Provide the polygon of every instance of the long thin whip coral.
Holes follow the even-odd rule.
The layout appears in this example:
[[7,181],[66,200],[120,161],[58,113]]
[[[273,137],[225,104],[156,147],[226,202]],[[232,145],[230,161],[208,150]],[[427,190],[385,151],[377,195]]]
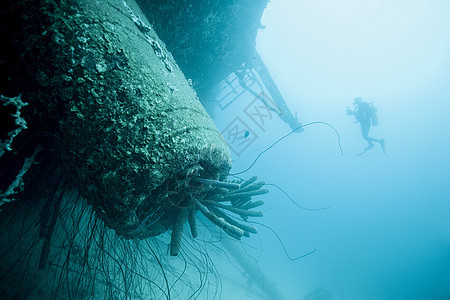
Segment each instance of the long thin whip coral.
[[229,174],[232,176],[239,175],[244,173],[248,171],[254,166],[256,162],[264,153],[268,151],[272,148],[277,144],[295,132],[302,128],[317,124],[323,124],[331,128],[336,134],[338,139],[338,143],[341,155],[343,156],[344,154],[341,144],[341,140],[339,132],[330,124],[326,122],[320,121],[314,121],[316,122],[311,122],[300,126],[294,129],[288,133],[277,140],[272,144],[264,150],[258,154],[258,155],[249,167],[242,171],[235,173]]

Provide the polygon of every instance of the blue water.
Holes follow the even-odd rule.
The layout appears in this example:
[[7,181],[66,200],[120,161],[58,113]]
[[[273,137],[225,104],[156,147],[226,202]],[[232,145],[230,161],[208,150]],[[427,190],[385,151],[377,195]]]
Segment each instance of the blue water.
[[[414,115],[395,117],[378,104],[381,126],[373,128],[373,136],[385,138],[387,151],[392,155],[391,159],[385,156],[378,145],[359,158],[354,155],[367,145],[360,135],[359,125],[353,123],[353,118],[345,115],[344,108],[336,112],[334,125],[340,133],[344,156],[340,155],[337,138],[331,128],[321,125],[305,128],[305,132],[293,134],[262,155],[248,175],[258,174],[259,178],[279,185],[299,204],[308,208],[331,207],[320,211],[305,211],[293,205],[288,198],[274,187],[265,198],[265,217],[260,221],[274,229],[282,240],[289,256],[296,257],[317,249],[312,255],[296,261],[289,261],[276,237],[269,231],[260,226],[261,251],[254,255],[261,255],[260,266],[273,280],[278,281],[278,287],[291,299],[299,299],[318,287],[325,287],[338,299],[445,299],[450,296],[450,219],[448,214],[450,210],[448,178],[450,174],[449,143],[445,137],[448,124],[442,124],[446,117],[444,111],[436,111],[434,115],[416,115],[422,122],[415,122]],[[286,125],[274,119],[269,130],[239,156],[235,156],[234,170],[239,171],[248,166],[258,154],[279,137],[290,131]],[[333,117],[322,116],[321,120],[327,120]],[[442,117],[441,122],[433,121]]]
[[[450,22],[447,17],[450,6],[446,1],[414,2],[399,1],[391,5],[386,1],[367,1],[367,6],[350,1],[325,9],[326,1],[305,1],[296,8],[286,9],[281,4],[270,4],[263,19],[266,29],[258,38],[258,49],[291,110],[298,111],[301,122],[324,121],[331,123],[340,133],[344,156],[340,155],[336,134],[326,126],[316,125],[288,137],[262,156],[245,176],[257,175],[268,182],[278,184],[300,205],[311,208],[331,207],[321,211],[305,211],[295,206],[278,190],[271,188],[264,207],[265,217],[260,220],[278,233],[289,256],[296,257],[317,249],[313,254],[295,261],[288,260],[281,245],[271,231],[259,226],[259,237],[250,241],[260,249],[252,251],[261,268],[278,286],[287,299],[302,299],[318,288],[328,291],[332,299],[450,299],[450,141],[448,133],[450,126],[450,85]],[[259,137],[239,155],[234,154],[234,171],[245,170],[259,153],[289,131],[289,127],[276,117],[269,119],[264,128],[256,126],[244,111],[253,99],[249,97],[223,111],[215,118],[221,130],[237,116],[246,122]],[[355,156],[366,144],[353,117],[345,115],[345,109],[358,96],[376,103],[380,125],[371,129],[371,136],[386,139],[386,148],[392,157],[386,157],[378,145],[360,157]],[[285,22],[275,22],[283,17]],[[334,7],[336,14],[329,12]]]

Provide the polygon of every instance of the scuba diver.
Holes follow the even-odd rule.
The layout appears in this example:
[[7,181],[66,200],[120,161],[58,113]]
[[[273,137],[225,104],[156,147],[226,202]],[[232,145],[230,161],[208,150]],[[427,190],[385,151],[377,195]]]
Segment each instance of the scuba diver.
[[359,156],[363,154],[374,147],[373,141],[379,143],[383,151],[386,156],[390,157],[388,153],[385,150],[385,139],[376,139],[369,136],[370,125],[377,126],[378,124],[377,109],[374,107],[373,102],[369,103],[364,101],[362,97],[358,97],[354,99],[354,105],[356,107],[352,111],[347,105],[347,115],[354,115],[356,119],[355,123],[360,123],[362,136],[368,143],[368,147],[361,150],[356,156]]

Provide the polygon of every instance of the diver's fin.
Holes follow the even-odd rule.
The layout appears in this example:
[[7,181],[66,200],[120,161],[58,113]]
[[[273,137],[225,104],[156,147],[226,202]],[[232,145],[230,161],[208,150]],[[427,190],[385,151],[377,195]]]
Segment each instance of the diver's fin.
[[369,150],[373,148],[373,145],[369,146],[363,149],[357,154],[354,156],[360,156],[367,152]]
[[385,147],[385,140],[383,139],[381,139],[380,142],[381,147],[384,154],[389,158],[391,158],[391,156],[386,152]]

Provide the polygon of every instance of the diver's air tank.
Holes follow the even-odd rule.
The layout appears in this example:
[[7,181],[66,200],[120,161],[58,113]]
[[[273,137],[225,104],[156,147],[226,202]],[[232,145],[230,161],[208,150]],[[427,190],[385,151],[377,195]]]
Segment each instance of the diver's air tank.
[[373,126],[378,126],[379,124],[378,117],[376,109],[371,113],[371,121]]
[[377,108],[372,104],[374,103],[370,103],[369,107],[370,115],[372,126],[378,126],[379,124],[377,112]]

